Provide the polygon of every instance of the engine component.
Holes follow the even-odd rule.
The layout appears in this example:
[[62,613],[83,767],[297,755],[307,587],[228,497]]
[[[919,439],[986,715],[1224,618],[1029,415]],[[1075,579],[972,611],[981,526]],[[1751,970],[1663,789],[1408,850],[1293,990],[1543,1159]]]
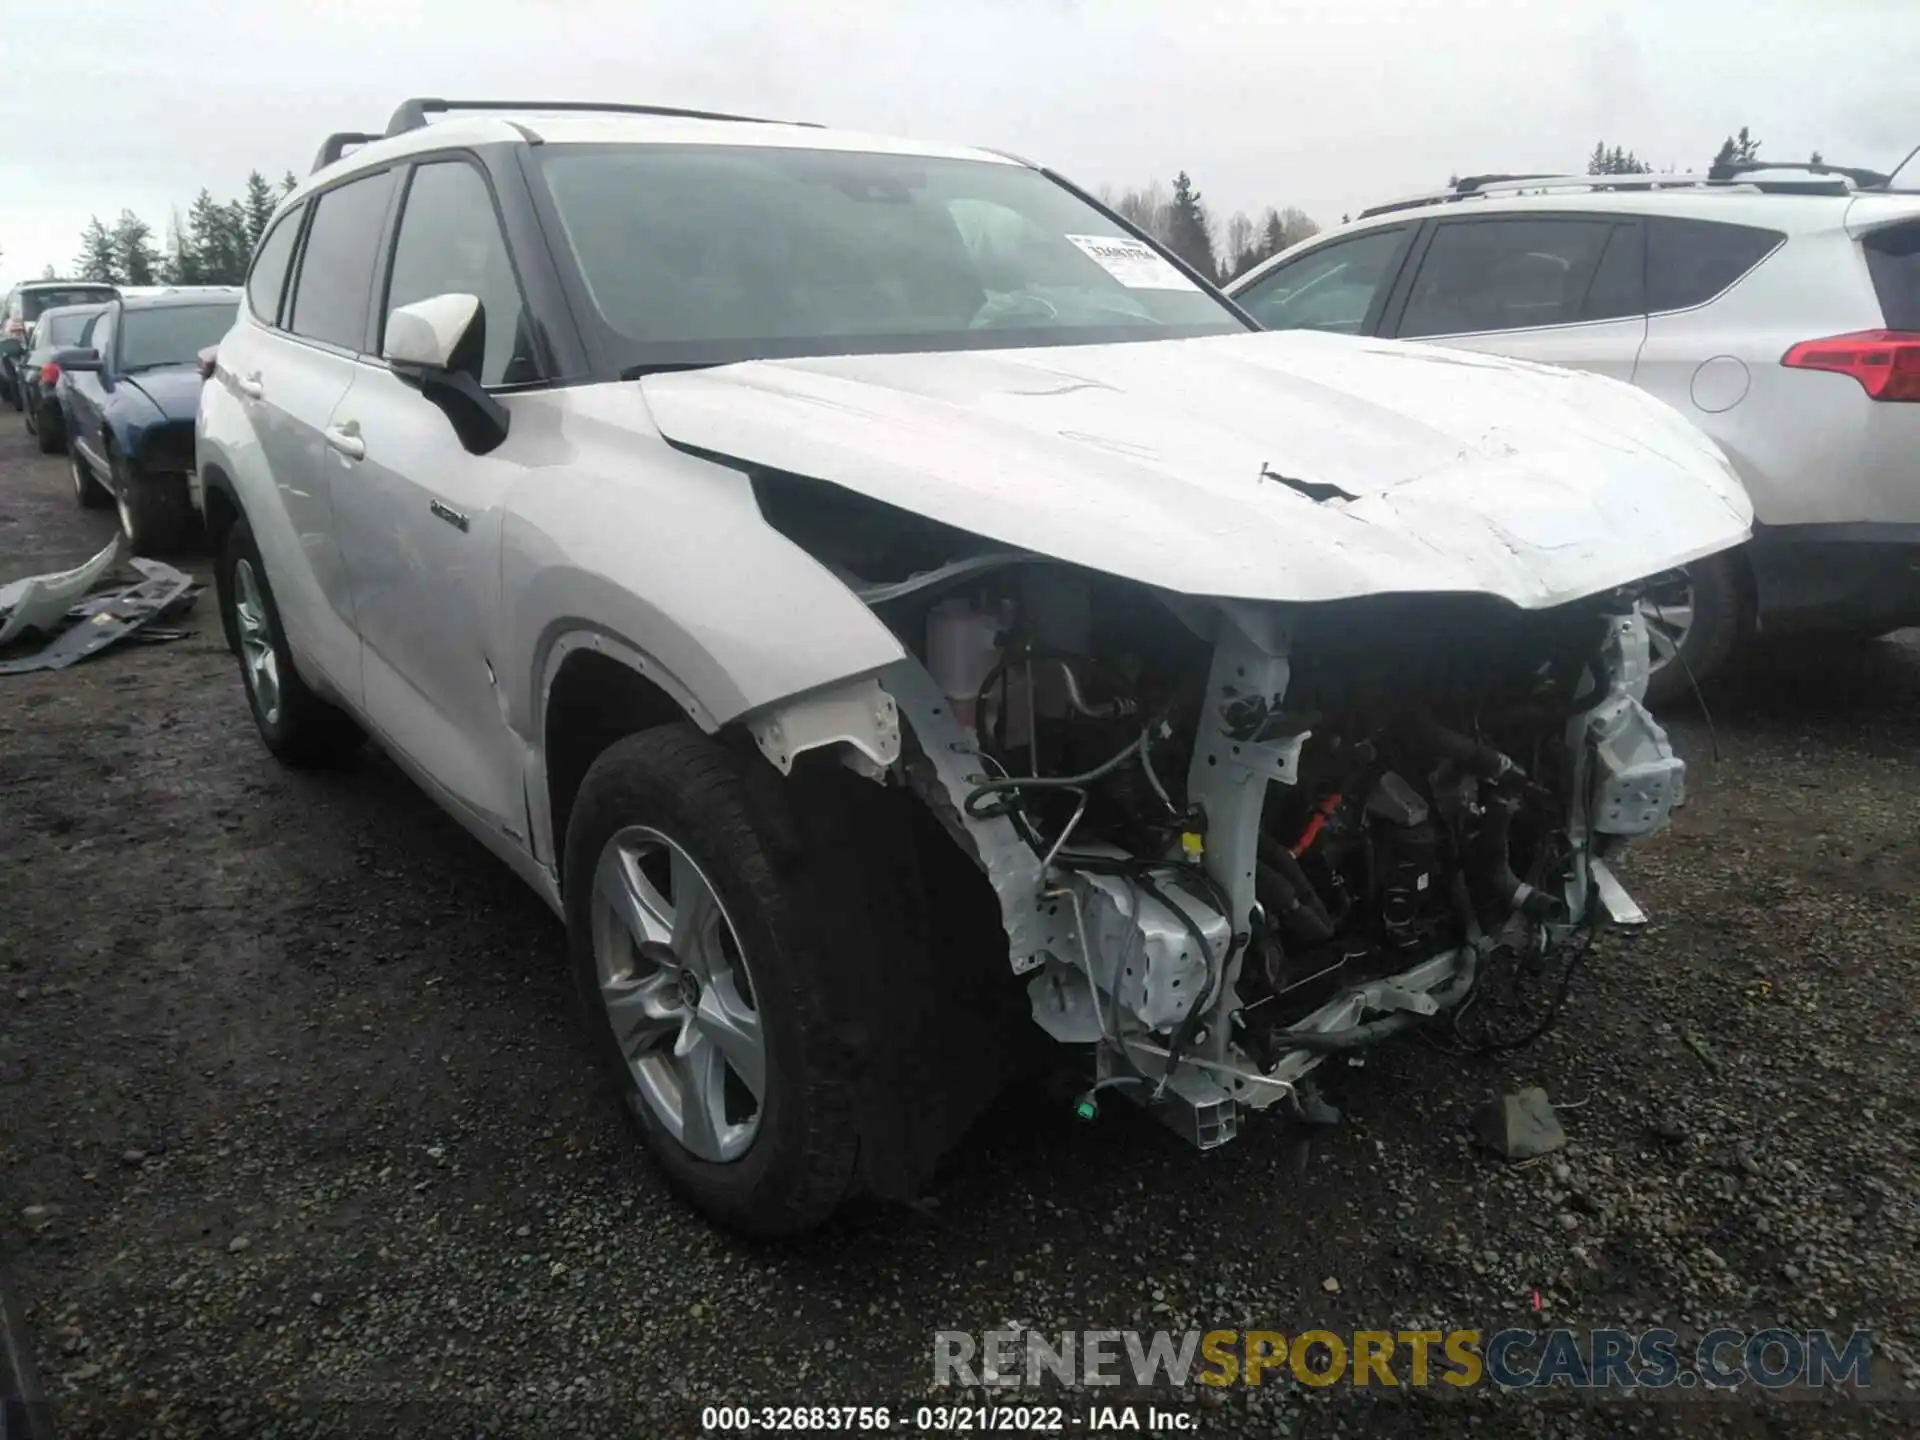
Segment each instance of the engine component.
[[961,723],[971,729],[975,724],[976,695],[998,662],[1000,617],[978,607],[971,599],[962,597],[945,600],[930,608],[926,623],[927,667]]

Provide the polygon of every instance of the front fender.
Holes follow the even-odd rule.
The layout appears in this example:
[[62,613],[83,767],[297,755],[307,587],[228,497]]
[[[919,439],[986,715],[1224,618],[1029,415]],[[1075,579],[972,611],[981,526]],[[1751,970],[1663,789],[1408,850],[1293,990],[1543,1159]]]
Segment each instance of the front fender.
[[762,707],[879,670],[904,656],[900,642],[838,578],[766,522],[743,473],[676,450],[651,431],[636,386],[580,386],[523,401],[514,424],[529,439],[529,466],[508,497],[502,530],[503,654],[515,658],[506,703],[509,724],[531,745],[539,744],[545,691],[563,644],[611,643],[709,732]]

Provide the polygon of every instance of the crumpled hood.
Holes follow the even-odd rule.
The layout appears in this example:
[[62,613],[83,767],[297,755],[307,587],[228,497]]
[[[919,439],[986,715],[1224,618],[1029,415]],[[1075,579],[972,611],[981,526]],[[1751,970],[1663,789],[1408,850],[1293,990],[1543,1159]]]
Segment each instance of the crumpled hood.
[[[643,395],[667,439],[736,460],[813,477],[1003,543],[1185,594],[1277,601],[1316,601],[1387,592],[1484,591],[1535,609],[1593,594],[1737,544],[1749,534],[1752,506],[1717,447],[1675,412],[1626,385],[1588,374],[1431,346],[1288,332],[1137,344],[762,361],[644,378]],[[1317,500],[1262,472],[1338,488],[1356,498]]]
[[132,386],[145,395],[168,420],[192,420],[196,415],[201,390],[203,383],[195,366],[186,366],[144,371],[123,377],[121,383]]

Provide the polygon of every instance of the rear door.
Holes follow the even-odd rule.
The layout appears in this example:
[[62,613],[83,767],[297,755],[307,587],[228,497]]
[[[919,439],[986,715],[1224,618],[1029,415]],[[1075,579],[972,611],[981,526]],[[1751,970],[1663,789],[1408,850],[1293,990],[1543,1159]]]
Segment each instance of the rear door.
[[1498,213],[1431,221],[1383,320],[1382,333],[1592,371],[1630,382],[1647,328],[1642,230],[1636,218],[1584,214]]
[[[391,207],[396,174],[385,169],[357,177],[311,198],[293,274],[271,324],[242,325],[222,346],[221,362],[249,413],[269,473],[276,512],[272,526],[254,525],[291,645],[323,672],[332,690],[358,708],[363,696],[350,590],[336,529],[335,490],[351,479],[345,459],[327,444],[327,430],[354,377],[355,358],[370,346],[372,277]],[[249,292],[256,319],[273,298],[265,293],[267,277]],[[262,242],[258,273],[287,220]]]

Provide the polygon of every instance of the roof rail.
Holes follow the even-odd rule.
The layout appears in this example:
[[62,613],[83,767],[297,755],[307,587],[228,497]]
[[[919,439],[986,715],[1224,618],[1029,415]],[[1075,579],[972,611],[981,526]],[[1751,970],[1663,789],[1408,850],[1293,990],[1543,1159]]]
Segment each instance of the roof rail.
[[[1848,172],[1824,165],[1805,178],[1763,179],[1745,173],[1722,175],[1711,171],[1704,173],[1653,173],[1586,175],[1494,175],[1463,178],[1450,188],[1383,203],[1361,210],[1357,218],[1364,219],[1379,215],[1507,193],[1573,188],[1589,191],[1647,190],[1677,188],[1736,189],[1749,192],[1801,194],[1847,194],[1860,187],[1853,174],[1872,177],[1876,172]],[[1810,168],[1805,166],[1759,166],[1760,170]]]
[[390,137],[423,127],[430,116],[455,111],[514,111],[636,114],[680,118],[752,123],[797,124],[819,128],[817,122],[791,122],[728,113],[650,105],[572,101],[449,100],[433,98],[414,98],[402,102],[391,118],[385,134]]
[[1843,177],[1862,189],[1883,189],[1890,185],[1892,176],[1864,168],[1830,165],[1823,162],[1773,162],[1756,158],[1716,163],[1707,172],[1709,179],[1719,181],[1731,180],[1737,177],[1767,171],[1796,171],[1818,176],[1833,175]]
[[337,132],[328,136],[317,154],[310,173],[318,171],[338,160],[349,146],[366,144],[383,137],[376,135],[357,132]]

